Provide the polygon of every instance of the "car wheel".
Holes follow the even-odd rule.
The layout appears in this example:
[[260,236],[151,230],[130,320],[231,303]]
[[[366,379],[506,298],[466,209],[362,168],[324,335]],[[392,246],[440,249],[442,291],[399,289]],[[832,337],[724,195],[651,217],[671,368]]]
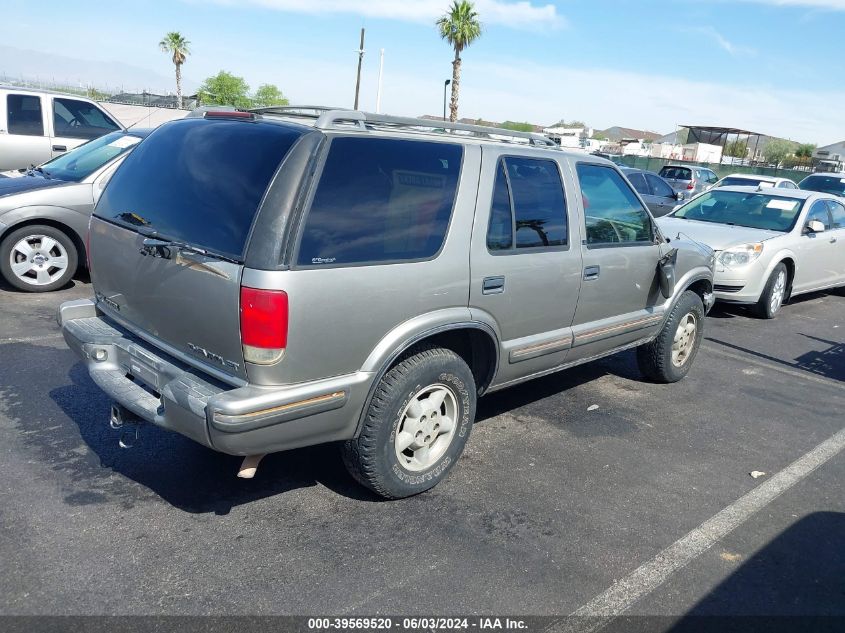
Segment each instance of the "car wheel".
[[647,378],[657,382],[666,383],[677,382],[687,375],[692,365],[703,337],[705,311],[701,298],[695,292],[687,290],[683,293],[657,336],[653,341],[637,348],[637,359],[640,370]]
[[378,384],[364,419],[362,430],[357,438],[347,441],[343,447],[344,462],[351,475],[360,483],[385,498],[394,499],[411,496],[432,488],[444,478],[459,458],[469,436],[475,417],[477,394],[473,375],[466,363],[451,350],[433,347],[421,347],[413,350],[400,362],[390,369]]
[[76,271],[78,259],[77,250],[71,238],[61,230],[45,225],[28,225],[12,232],[0,244],[0,271],[7,282],[18,289],[30,292],[47,292],[55,290],[67,284]]
[[774,318],[782,306],[787,296],[788,273],[785,264],[779,263],[773,270],[759,299],[754,308],[754,312],[761,318],[768,319]]

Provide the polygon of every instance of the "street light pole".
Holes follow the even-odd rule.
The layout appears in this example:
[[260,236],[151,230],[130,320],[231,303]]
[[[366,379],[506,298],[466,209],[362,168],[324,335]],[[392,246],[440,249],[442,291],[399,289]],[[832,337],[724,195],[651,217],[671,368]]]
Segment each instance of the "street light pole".
[[384,60],[384,50],[383,47],[380,51],[380,61],[378,79],[378,85],[376,105],[376,113],[379,114],[381,110],[382,81],[383,74]]
[[357,51],[359,58],[358,60],[357,75],[354,104],[354,110],[358,110],[362,66],[362,62],[365,51],[364,47],[365,29],[362,27],[360,37],[360,45]]
[[446,79],[444,85],[443,108],[443,119],[445,123],[446,119],[447,90],[447,88],[451,83],[451,79]]

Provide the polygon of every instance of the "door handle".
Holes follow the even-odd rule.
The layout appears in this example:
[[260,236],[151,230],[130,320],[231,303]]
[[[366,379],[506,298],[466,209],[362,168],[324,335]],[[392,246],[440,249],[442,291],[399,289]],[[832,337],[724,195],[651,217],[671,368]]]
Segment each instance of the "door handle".
[[493,277],[487,277],[483,279],[482,288],[482,294],[499,294],[504,292],[505,288],[505,276],[495,276]]
[[52,151],[63,152],[67,151],[67,146],[65,145],[53,145],[52,147]]
[[600,274],[600,266],[596,265],[597,266],[589,266],[584,268],[583,275],[583,280],[588,281],[594,280],[598,278]]

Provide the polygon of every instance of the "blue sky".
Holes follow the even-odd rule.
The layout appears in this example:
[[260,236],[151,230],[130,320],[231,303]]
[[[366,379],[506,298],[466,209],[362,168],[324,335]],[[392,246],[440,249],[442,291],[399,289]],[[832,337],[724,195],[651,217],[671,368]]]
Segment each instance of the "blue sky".
[[[539,0],[476,0],[485,35],[465,52],[460,115],[497,120],[526,120],[538,123],[580,119],[597,128],[618,125],[668,132],[683,123],[735,126],[821,144],[845,139],[842,36],[845,31],[845,0],[572,0],[557,2]],[[105,64],[123,63],[122,80],[126,89],[172,90],[172,63],[155,45],[166,30],[181,30],[192,43],[192,53],[182,72],[190,89],[221,68],[245,77],[253,87],[265,82],[277,84],[293,102],[350,106],[353,98],[358,30],[368,29],[361,107],[375,109],[379,49],[386,49],[382,110],[396,114],[413,115],[441,113],[443,80],[451,76],[451,51],[437,36],[432,22],[445,8],[449,0],[139,0],[129,3],[39,1],[37,14],[24,2],[5,6],[0,73],[30,75],[25,56],[13,53],[17,49],[83,60],[70,67],[61,63],[58,79],[102,84]]]

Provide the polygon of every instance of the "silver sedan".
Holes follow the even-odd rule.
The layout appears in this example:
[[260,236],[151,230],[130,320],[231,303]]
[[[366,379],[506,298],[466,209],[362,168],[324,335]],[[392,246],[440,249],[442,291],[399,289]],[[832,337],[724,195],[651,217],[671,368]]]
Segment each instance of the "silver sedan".
[[802,190],[742,187],[720,187],[701,194],[657,222],[665,237],[687,236],[716,250],[714,289],[717,300],[753,305],[759,316],[771,319],[791,296],[845,285],[845,207],[841,198],[828,194]]

